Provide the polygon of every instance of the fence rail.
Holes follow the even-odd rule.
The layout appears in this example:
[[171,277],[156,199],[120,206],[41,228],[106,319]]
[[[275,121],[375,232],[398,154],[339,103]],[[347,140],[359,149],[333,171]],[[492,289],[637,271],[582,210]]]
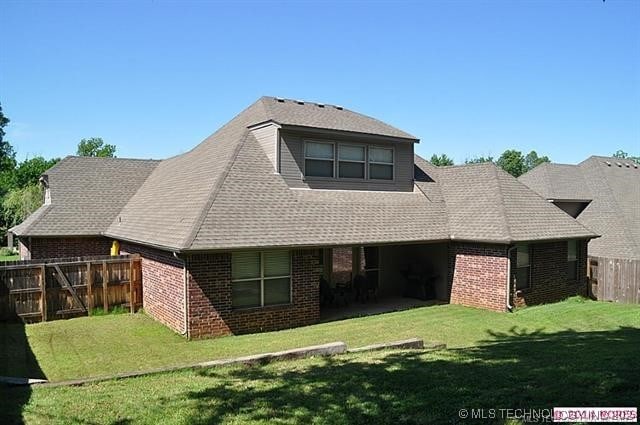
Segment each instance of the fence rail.
[[97,307],[107,311],[117,306],[128,308],[133,312],[142,304],[142,293],[140,257],[136,255],[109,257],[81,257],[7,262],[0,265],[0,320],[20,319],[24,321],[45,321],[91,314],[93,309]]
[[600,257],[589,257],[588,262],[588,275],[591,286],[591,293],[598,300],[640,304],[640,260],[615,259]]

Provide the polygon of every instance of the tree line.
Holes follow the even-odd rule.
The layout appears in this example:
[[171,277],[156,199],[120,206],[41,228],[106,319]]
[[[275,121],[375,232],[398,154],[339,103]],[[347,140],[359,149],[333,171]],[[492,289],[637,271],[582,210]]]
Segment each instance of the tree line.
[[[61,158],[51,158],[47,159],[42,156],[35,156],[19,162],[16,159],[16,151],[9,141],[5,140],[5,127],[11,122],[3,113],[0,103],[0,231],[3,237],[9,228],[21,222],[28,216],[42,205],[44,198],[39,180],[40,176],[47,170],[59,162]],[[106,157],[115,157],[116,146],[106,143],[100,138],[88,138],[80,141],[77,147],[76,155],[81,156]]]
[[[491,156],[480,156],[469,158],[464,161],[465,164],[492,162],[516,178],[543,163],[551,161],[547,155],[539,156],[537,152],[533,150],[526,154],[524,154],[520,151],[512,149],[507,149],[496,160]],[[436,166],[447,166],[454,165],[454,160],[445,154],[438,155],[434,154],[430,159],[431,163]],[[627,159],[636,163],[640,164],[640,157],[631,155],[622,150],[618,150],[611,156],[622,159]]]

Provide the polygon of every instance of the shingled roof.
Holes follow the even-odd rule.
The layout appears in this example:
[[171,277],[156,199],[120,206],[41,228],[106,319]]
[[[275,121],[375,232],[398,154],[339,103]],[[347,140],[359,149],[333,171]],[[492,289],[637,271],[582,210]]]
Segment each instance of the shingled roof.
[[[106,236],[176,251],[224,250],[228,249],[395,243],[460,240],[506,243],[521,241],[595,237],[593,233],[492,164],[445,167],[435,167],[419,157],[415,158],[416,183],[412,192],[295,189],[289,187],[280,175],[273,172],[273,165],[250,130],[256,124],[268,122],[291,126],[368,134],[394,139],[417,140],[412,136],[379,121],[344,109],[265,97],[260,99],[192,150],[184,154],[153,164],[146,178],[130,183],[137,188],[126,203],[111,211],[111,222],[100,221],[90,230]],[[32,226],[49,220],[45,213],[37,212],[31,219]],[[94,211],[86,205],[79,219],[90,220]],[[73,180],[76,173],[70,169],[68,179]],[[21,229],[23,235],[29,234],[29,228]]]
[[101,235],[107,228],[130,198],[159,163],[155,160],[80,157],[68,156],[45,173],[45,179],[50,190],[51,202],[42,206],[22,223],[9,230],[18,235],[41,236],[90,236]]
[[589,243],[589,255],[612,258],[623,258],[640,259],[640,167],[629,160],[609,157],[592,156],[577,165],[555,164],[543,164],[520,177],[520,181],[547,199],[559,201],[572,200],[591,200],[589,204],[577,218],[579,222],[599,233],[601,237]]

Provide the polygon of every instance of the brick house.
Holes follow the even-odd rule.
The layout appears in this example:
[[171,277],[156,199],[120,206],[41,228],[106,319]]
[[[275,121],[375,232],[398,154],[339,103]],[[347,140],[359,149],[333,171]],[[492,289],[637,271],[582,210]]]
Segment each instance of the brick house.
[[417,138],[380,121],[337,106],[263,97],[189,152],[161,161],[67,157],[42,177],[47,192],[45,205],[12,231],[19,237],[23,257],[105,254],[113,241],[119,241],[121,252],[142,255],[144,310],[163,324],[191,338],[271,330],[316,323],[320,317],[320,279],[333,286],[360,276],[367,288],[376,288],[379,297],[405,295],[435,298],[448,302],[503,311],[517,305],[554,301],[586,291],[586,244],[595,234],[492,164],[436,167],[413,153]]

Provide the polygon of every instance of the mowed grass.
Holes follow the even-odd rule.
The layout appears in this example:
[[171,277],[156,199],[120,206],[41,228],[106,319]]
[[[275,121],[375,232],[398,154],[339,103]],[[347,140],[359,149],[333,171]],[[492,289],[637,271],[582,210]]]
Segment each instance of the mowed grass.
[[611,331],[623,327],[640,328],[640,306],[595,302],[574,298],[565,302],[523,309],[512,314],[494,312],[452,305],[426,307],[386,314],[326,323],[283,331],[194,341],[188,341],[142,313],[80,318],[29,325],[0,324],[0,376],[44,377],[51,381],[111,375],[123,372],[140,371],[169,366],[183,365],[210,360],[286,349],[335,341],[343,341],[352,347],[413,337],[423,338],[426,342],[442,342],[453,348],[468,347],[495,339],[495,335],[509,334],[514,328],[520,332],[552,335],[564,331],[576,332]]
[[[29,424],[71,423],[113,424],[379,424],[466,423],[527,423],[513,410],[510,418],[498,409],[545,409],[547,413],[555,406],[638,406],[640,390],[638,308],[602,304],[612,315],[603,314],[600,304],[571,302],[563,307],[577,310],[574,314],[563,314],[559,305],[518,312],[513,318],[515,325],[497,319],[506,329],[483,329],[481,341],[474,340],[474,346],[427,353],[407,351],[385,351],[276,363],[265,366],[235,367],[166,373],[92,384],[81,387],[33,388],[0,389],[0,415],[5,414],[4,424],[23,421]],[[460,420],[460,409],[482,409],[487,417],[494,408],[493,420]],[[470,320],[438,325],[445,334],[457,333],[457,325],[471,325]],[[562,330],[558,321],[571,318],[581,318],[600,330],[588,329],[578,320]],[[537,322],[544,314],[544,325],[556,324],[555,330],[545,329]],[[613,325],[616,318],[634,324]]]
[[15,261],[20,260],[20,257],[17,253],[16,255],[12,255],[0,256],[0,262],[7,261]]

